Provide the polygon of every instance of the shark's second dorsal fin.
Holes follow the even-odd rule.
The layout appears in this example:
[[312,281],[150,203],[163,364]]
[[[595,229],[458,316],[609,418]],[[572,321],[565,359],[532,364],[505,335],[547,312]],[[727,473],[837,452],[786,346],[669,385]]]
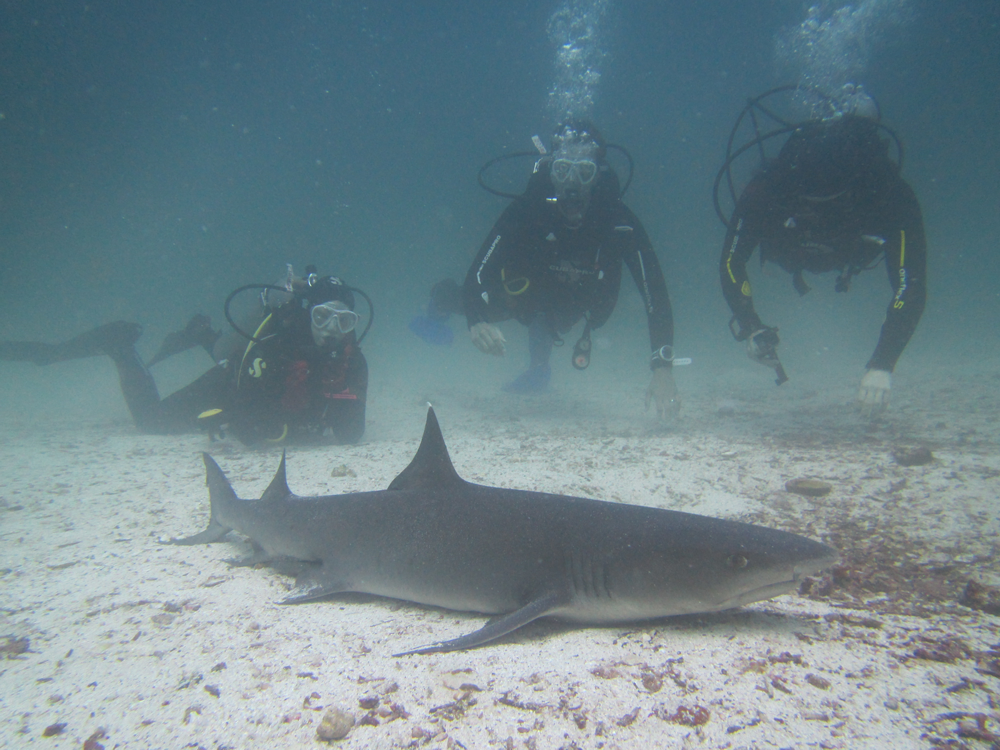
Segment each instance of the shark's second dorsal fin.
[[260,499],[264,501],[273,500],[285,500],[292,494],[287,484],[286,471],[286,455],[283,450],[279,466],[271,482]]
[[429,406],[423,435],[420,446],[411,462],[389,485],[388,490],[405,490],[438,488],[459,483],[464,484],[464,480],[457,474],[450,459],[433,407]]

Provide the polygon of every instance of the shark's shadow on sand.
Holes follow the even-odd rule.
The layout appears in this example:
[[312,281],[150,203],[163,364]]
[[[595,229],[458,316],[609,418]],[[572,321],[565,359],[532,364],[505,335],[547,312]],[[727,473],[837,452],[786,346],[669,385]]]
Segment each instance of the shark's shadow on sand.
[[298,603],[344,593],[372,594],[446,609],[495,615],[482,628],[466,635],[399,654],[428,653],[474,648],[502,637],[544,616],[573,623],[610,624],[720,611],[792,591],[801,579],[832,564],[838,555],[831,547],[795,534],[759,526],[676,511],[551,494],[476,485],[460,478],[452,465],[433,409],[429,409],[422,441],[413,460],[385,490],[320,497],[297,497],[287,487],[284,455],[275,476],[259,500],[239,500],[216,461],[204,453],[212,516],[207,530],[173,544],[199,544],[217,541],[234,529],[250,538],[258,553],[241,563],[271,562],[284,572],[296,572],[298,590],[283,603]]

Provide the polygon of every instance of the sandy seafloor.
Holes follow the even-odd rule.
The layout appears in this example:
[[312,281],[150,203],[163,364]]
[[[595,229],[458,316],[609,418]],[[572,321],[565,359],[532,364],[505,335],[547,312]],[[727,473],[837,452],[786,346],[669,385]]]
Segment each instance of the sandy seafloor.
[[[518,398],[498,394],[495,381],[448,386],[400,381],[373,386],[366,440],[358,446],[290,450],[288,483],[300,495],[383,489],[410,460],[420,439],[426,400],[433,400],[457,470],[471,481],[739,518],[810,535],[842,550],[842,566],[814,583],[812,595],[791,594],[733,611],[614,627],[578,628],[540,621],[495,644],[469,652],[393,658],[391,654],[477,629],[484,617],[356,595],[291,607],[277,605],[293,581],[268,568],[232,568],[224,561],[248,549],[235,533],[224,543],[185,549],[159,542],[204,529],[208,507],[200,451],[209,449],[242,497],[258,497],[277,467],[278,451],[252,451],[199,436],[138,436],[119,407],[116,419],[39,419],[9,403],[0,426],[3,462],[0,506],[0,745],[18,747],[88,748],[315,748],[321,717],[338,705],[358,721],[340,747],[529,748],[862,748],[995,747],[1000,669],[1000,619],[958,603],[968,581],[1000,586],[997,509],[1000,486],[1000,363],[993,357],[962,368],[908,365],[897,372],[891,412],[869,425],[847,408],[857,379],[821,389],[800,378],[779,389],[740,384],[752,366],[706,385],[693,367],[677,376],[686,400],[681,418],[663,427],[641,412],[641,380],[613,389],[599,372],[568,386],[568,367],[550,395]],[[786,480],[815,477],[833,485],[830,495],[813,499],[786,492]],[[892,459],[895,448],[930,447],[933,462],[906,468]],[[25,368],[12,376],[27,390],[36,371]],[[65,724],[62,735],[42,736],[55,724]]]

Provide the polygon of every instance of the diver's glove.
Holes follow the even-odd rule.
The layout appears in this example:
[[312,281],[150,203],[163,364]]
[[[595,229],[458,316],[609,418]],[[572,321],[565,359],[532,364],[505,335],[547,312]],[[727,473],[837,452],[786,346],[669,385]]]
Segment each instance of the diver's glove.
[[473,344],[482,352],[496,356],[503,356],[505,353],[505,339],[499,328],[487,322],[480,322],[473,325],[470,329],[470,333]]
[[645,407],[648,411],[651,402],[655,404],[656,414],[658,418],[674,417],[679,413],[681,405],[671,367],[661,367],[653,370],[651,380],[645,395]]
[[885,410],[889,402],[891,386],[891,372],[877,369],[869,369],[862,378],[857,396],[857,405],[864,417],[871,418],[877,416]]
[[780,342],[777,332],[777,328],[771,327],[762,327],[752,332],[746,340],[747,355],[752,360],[775,370],[780,364],[777,354],[777,346]]

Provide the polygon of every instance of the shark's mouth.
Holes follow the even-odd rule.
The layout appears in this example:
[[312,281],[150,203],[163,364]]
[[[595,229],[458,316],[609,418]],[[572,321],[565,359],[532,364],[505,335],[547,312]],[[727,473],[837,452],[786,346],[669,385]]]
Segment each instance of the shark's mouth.
[[739,593],[721,603],[721,608],[727,608],[736,607],[755,602],[772,598],[772,597],[787,593],[795,589],[799,582],[799,575],[792,578],[771,583]]
[[763,600],[793,591],[799,586],[803,578],[816,573],[834,564],[838,558],[832,558],[813,561],[795,566],[790,572],[790,577],[785,579],[769,583],[737,594],[722,603],[725,608],[739,606]]

